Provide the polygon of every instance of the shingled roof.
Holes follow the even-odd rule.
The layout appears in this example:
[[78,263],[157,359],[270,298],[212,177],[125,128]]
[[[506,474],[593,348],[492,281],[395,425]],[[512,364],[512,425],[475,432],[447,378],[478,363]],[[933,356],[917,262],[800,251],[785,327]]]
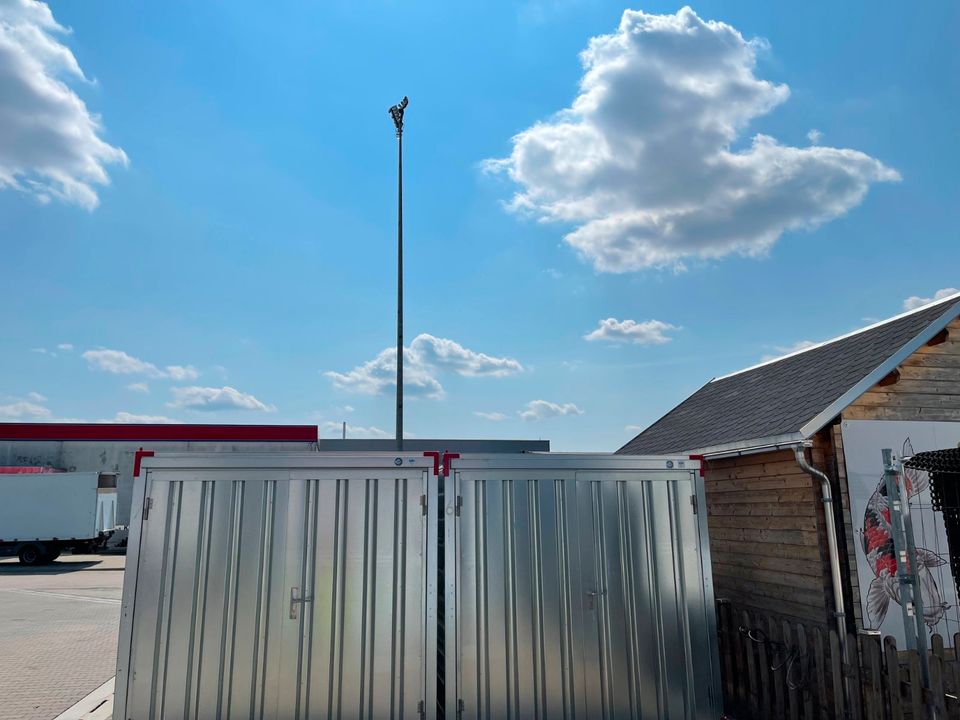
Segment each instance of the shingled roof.
[[617,451],[626,454],[664,454],[682,452],[716,451],[806,439],[831,421],[841,410],[871,387],[960,314],[960,294],[948,298],[818,345],[711,381]]

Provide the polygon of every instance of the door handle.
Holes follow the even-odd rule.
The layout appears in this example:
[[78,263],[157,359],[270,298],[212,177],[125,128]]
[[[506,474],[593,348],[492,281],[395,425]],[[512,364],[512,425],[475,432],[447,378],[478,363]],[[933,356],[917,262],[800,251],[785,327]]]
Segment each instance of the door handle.
[[306,596],[300,597],[300,589],[297,587],[291,587],[290,594],[290,602],[289,617],[294,620],[298,618],[298,605],[313,601],[312,596]]
[[606,591],[604,590],[588,590],[585,594],[588,599],[588,609],[594,609],[595,603],[595,598],[605,595]]

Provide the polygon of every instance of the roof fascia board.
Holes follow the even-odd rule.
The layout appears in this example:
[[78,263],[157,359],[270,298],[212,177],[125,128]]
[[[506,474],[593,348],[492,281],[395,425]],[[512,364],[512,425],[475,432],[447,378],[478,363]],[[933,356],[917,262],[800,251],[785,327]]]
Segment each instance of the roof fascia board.
[[749,454],[768,451],[786,446],[792,446],[802,442],[806,439],[798,432],[763,437],[721,444],[691,450],[690,453],[708,456],[708,459],[718,459],[714,456],[721,454]]
[[792,449],[799,446],[807,446],[813,443],[809,440],[800,440],[783,443],[757,446],[739,450],[732,450],[724,452],[710,453],[703,454],[702,457],[707,461],[711,461],[737,457],[741,457],[778,451]]
[[807,439],[823,428],[852,403],[943,329],[960,314],[960,302],[952,305],[940,316],[868,374],[827,407],[800,428],[800,434]]

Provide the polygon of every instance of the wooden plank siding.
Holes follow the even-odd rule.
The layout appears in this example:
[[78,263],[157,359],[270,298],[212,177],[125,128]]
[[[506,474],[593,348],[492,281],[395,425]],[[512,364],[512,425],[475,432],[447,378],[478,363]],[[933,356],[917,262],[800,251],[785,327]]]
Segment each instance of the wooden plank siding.
[[705,473],[706,497],[716,597],[728,599],[742,607],[822,625],[827,623],[829,576],[824,577],[824,554],[819,503],[819,484],[800,469],[789,450],[708,461]]
[[[899,380],[893,384],[873,386],[842,412],[842,419],[853,420],[960,421],[960,317],[948,324],[946,341],[936,345],[923,347],[902,362],[899,368]],[[842,436],[838,423],[832,426],[832,440],[836,452],[838,477],[842,493],[844,533],[847,539],[847,561],[849,568],[850,586],[853,593],[853,607],[858,628],[863,628],[863,619],[856,565],[857,550],[854,543],[858,541],[857,531],[862,525],[862,518],[851,517],[847,476]]]
[[[790,618],[815,626],[832,628],[833,595],[820,482],[801,471],[790,451],[775,451],[707,461],[705,472],[706,497],[716,596],[749,611]],[[960,421],[960,317],[949,324],[946,342],[921,348],[900,365],[898,381],[872,387],[815,436],[809,457],[813,465],[827,474],[834,489],[838,540],[841,551],[841,574],[846,580],[843,590],[849,627],[864,627],[856,562],[859,527],[863,521],[852,516],[842,435],[840,431],[840,419],[938,420]]]
[[948,335],[946,341],[936,345],[922,347],[899,366],[900,378],[898,382],[888,385],[871,388],[851,404],[842,414],[843,419],[854,420],[903,420],[960,421],[960,317],[947,326]]

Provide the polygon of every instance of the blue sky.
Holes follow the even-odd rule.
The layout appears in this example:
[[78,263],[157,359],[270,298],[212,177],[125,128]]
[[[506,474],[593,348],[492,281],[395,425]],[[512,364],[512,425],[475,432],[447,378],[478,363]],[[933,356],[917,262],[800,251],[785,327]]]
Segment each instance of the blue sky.
[[330,437],[345,419],[354,437],[394,431],[389,347],[395,342],[395,139],[387,107],[409,94],[405,136],[406,329],[411,365],[406,427],[414,436],[548,438],[560,450],[613,450],[711,378],[806,342],[822,340],[903,310],[905,300],[960,286],[958,107],[960,60],[952,34],[960,12],[951,0],[911,9],[865,3],[699,3],[690,10],[657,1],[640,6],[571,0],[512,3],[226,3],[51,2],[0,0],[0,248],[3,259],[0,420],[167,419],[191,422],[312,422]]

